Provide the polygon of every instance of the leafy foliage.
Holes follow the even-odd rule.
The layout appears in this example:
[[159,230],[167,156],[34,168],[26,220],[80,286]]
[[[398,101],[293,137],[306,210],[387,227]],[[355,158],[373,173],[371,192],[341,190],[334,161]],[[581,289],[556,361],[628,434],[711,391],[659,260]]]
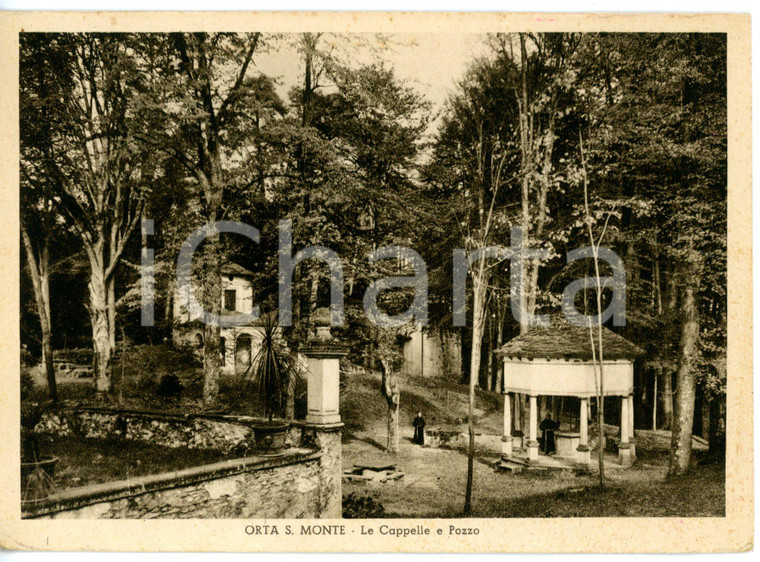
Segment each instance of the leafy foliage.
[[275,415],[281,415],[286,405],[289,388],[295,385],[300,376],[300,368],[295,355],[288,349],[281,337],[278,329],[279,325],[276,314],[268,314],[263,317],[263,325],[260,329],[261,338],[259,350],[253,360],[250,369],[241,379],[241,387],[246,388],[251,386],[262,397],[266,414],[271,422]]
[[348,519],[362,519],[381,518],[385,516],[385,510],[382,504],[378,500],[371,496],[365,495],[360,495],[356,493],[349,493],[343,500],[343,518]]

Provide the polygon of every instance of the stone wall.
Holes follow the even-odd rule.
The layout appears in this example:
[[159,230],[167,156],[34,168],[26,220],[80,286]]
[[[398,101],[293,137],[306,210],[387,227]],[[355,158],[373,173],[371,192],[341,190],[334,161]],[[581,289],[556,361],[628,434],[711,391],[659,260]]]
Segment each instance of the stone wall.
[[302,443],[307,444],[312,443],[323,453],[320,462],[320,485],[323,518],[342,518],[342,422],[331,426],[323,426],[316,429],[312,426],[303,425]]
[[191,449],[213,449],[228,453],[244,454],[254,449],[254,437],[252,425],[256,422],[256,418],[240,416],[178,415],[144,411],[114,410],[103,408],[78,408],[46,413],[35,429],[36,433],[63,436],[75,435],[84,438],[113,439],[123,439],[146,442],[156,445],[175,448],[184,447]]
[[[289,447],[283,455],[275,457],[251,456],[178,471],[66,490],[53,495],[39,505],[21,507],[25,518],[339,518],[342,514],[341,467],[341,423],[318,426],[294,421],[287,438]],[[64,436],[73,434],[82,438],[125,439],[172,447],[211,448],[235,453],[255,451],[253,429],[256,419],[243,416],[172,415],[135,411],[116,411],[103,408],[69,409],[47,414],[36,428],[36,432]]]
[[[467,449],[469,446],[469,433],[456,430],[447,430],[434,428],[425,431],[425,445],[432,448],[455,449]],[[476,433],[475,438],[475,446],[478,451],[501,453],[501,435],[496,435]]]
[[406,376],[437,377],[445,377],[457,380],[461,377],[461,341],[459,333],[440,330],[423,331],[419,326],[410,335],[410,339],[404,343],[403,351],[404,357],[404,362],[401,368],[401,375]]
[[47,519],[133,519],[168,518],[314,518],[326,516],[330,498],[323,494],[320,478],[321,468],[321,453],[312,449],[290,450],[283,456],[271,458],[253,457],[222,462],[179,471],[72,489],[55,494],[42,504],[24,509],[24,518]]

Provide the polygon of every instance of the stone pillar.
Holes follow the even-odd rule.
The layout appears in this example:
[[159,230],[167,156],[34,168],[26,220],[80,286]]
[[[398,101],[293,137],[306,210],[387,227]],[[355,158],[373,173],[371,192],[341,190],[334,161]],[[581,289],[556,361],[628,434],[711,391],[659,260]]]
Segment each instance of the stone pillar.
[[341,422],[339,407],[340,358],[346,354],[342,346],[332,339],[322,336],[309,341],[302,351],[307,358],[307,413],[306,422],[312,424],[332,424]]
[[501,439],[502,443],[502,457],[508,458],[512,456],[512,445],[511,422],[511,400],[508,392],[504,392],[504,403],[503,426],[503,435]]
[[528,462],[538,462],[538,450],[539,444],[537,438],[537,396],[531,394],[530,399],[530,415],[529,430],[528,453]]
[[630,466],[632,462],[630,454],[629,431],[629,401],[628,396],[623,396],[621,400],[620,427],[620,442],[618,446],[619,452],[619,461],[622,466]]
[[328,314],[320,314],[318,310],[313,317],[317,326],[316,334],[301,350],[307,359],[307,413],[302,443],[310,442],[319,447],[322,453],[320,461],[320,497],[319,516],[323,518],[342,518],[342,469],[341,465],[342,449],[341,441],[343,425],[341,421],[339,406],[340,358],[347,354],[343,345],[331,338]]
[[636,445],[634,425],[634,395],[635,394],[631,393],[628,399],[629,403],[628,407],[629,417],[629,438],[630,448],[631,454],[630,454],[632,463],[636,461]]
[[588,444],[588,398],[581,398],[580,403],[580,441],[577,450],[577,454],[576,458],[579,465],[585,467],[589,467],[591,462],[591,457],[590,448]]

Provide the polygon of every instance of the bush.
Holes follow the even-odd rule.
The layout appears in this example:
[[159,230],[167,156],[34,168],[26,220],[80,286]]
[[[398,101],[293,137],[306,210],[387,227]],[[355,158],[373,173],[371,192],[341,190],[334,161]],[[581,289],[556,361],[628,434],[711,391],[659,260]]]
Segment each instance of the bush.
[[383,505],[373,497],[364,495],[359,495],[352,493],[343,498],[343,518],[350,519],[357,519],[380,518],[385,516],[385,510]]
[[37,386],[32,375],[26,367],[22,367],[20,377],[20,396],[22,401],[31,400],[33,399],[37,391]]
[[53,359],[57,361],[61,361],[73,363],[80,365],[88,365],[92,364],[93,358],[93,350],[90,348],[74,348],[76,349],[60,350],[53,350]]
[[[199,396],[202,390],[202,371],[200,362],[191,351],[172,348],[166,345],[141,345],[128,348],[112,364],[113,372],[124,395],[144,398],[150,396],[178,396],[177,389],[189,396]],[[168,395],[162,394],[169,391]]]
[[177,375],[173,374],[168,374],[161,377],[156,393],[159,396],[165,398],[178,398],[184,389],[184,386]]
[[20,353],[20,360],[22,368],[27,367],[33,367],[37,362],[31,353],[26,347],[27,346],[22,346]]

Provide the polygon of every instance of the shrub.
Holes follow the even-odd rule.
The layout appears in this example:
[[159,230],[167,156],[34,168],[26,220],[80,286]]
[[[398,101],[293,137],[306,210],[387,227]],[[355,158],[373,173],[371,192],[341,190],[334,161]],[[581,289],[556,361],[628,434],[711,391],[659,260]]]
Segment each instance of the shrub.
[[384,506],[377,500],[370,496],[352,493],[343,498],[343,518],[350,519],[356,519],[379,518],[384,517],[385,513]]
[[178,398],[184,389],[184,386],[177,375],[173,374],[168,374],[161,377],[156,393],[159,396],[165,398]]
[[26,347],[27,346],[22,346],[20,353],[20,360],[22,368],[27,367],[31,367],[36,364],[36,360]]
[[93,350],[89,348],[74,348],[76,349],[60,350],[53,350],[53,359],[83,365],[88,365],[92,364],[93,358]]
[[32,375],[26,367],[22,367],[20,377],[20,396],[22,401],[33,399],[34,396],[37,390],[37,386]]
[[190,351],[172,348],[166,345],[140,345],[126,349],[113,364],[115,378],[121,379],[119,383],[125,396],[147,397],[153,395],[165,396],[162,392],[170,392],[169,396],[174,396],[179,383],[181,393],[192,396],[198,396],[202,389],[202,372],[200,362]]

